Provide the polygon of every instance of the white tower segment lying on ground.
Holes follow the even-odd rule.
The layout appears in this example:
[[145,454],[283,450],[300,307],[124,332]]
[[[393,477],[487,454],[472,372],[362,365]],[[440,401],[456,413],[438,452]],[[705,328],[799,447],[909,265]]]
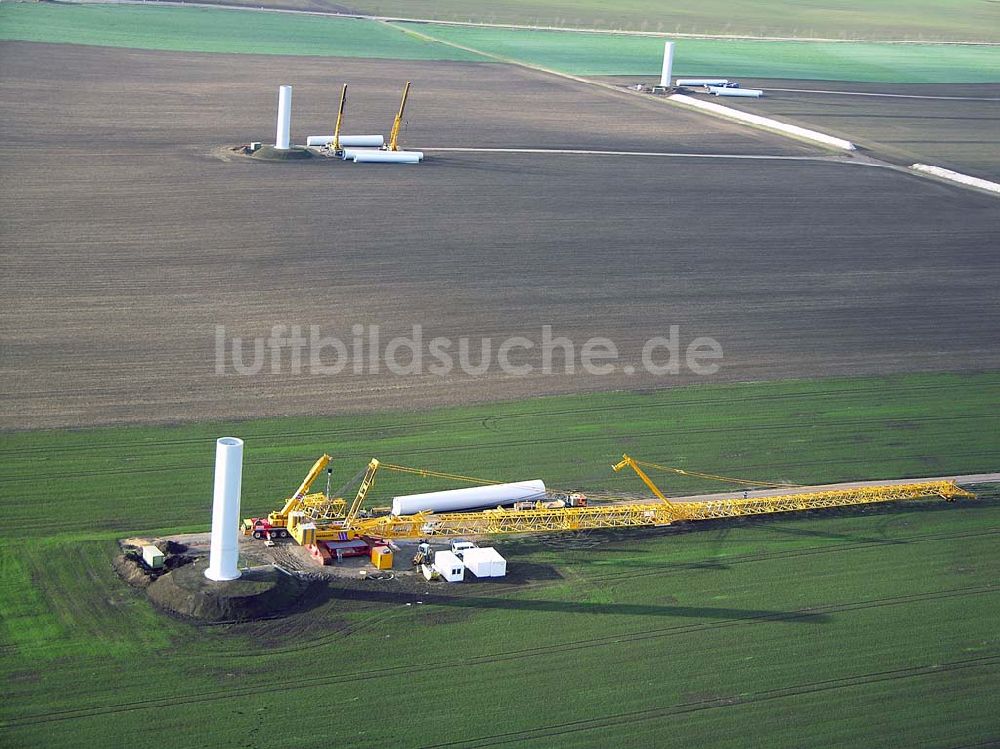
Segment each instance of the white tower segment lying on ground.
[[290,146],[290,127],[292,95],[292,87],[288,85],[281,85],[279,89],[276,134],[275,148],[281,150],[289,150]]
[[209,565],[205,573],[206,578],[217,581],[233,580],[241,576],[238,567],[238,532],[240,521],[240,502],[243,452],[243,440],[232,437],[224,437],[217,440],[210,556]]
[[435,512],[452,512],[485,508],[491,508],[501,505],[509,505],[519,501],[535,501],[545,499],[545,484],[540,480],[526,481],[393,497],[391,511],[393,515],[410,515],[429,510]]
[[671,87],[672,66],[674,51],[674,42],[665,42],[662,68],[660,82],[659,86],[667,87]]
[[[368,147],[379,148],[384,145],[384,139],[382,135],[343,135],[339,137],[341,147]],[[328,146],[332,144],[334,140],[334,135],[326,135],[318,136],[312,135],[307,137],[306,145],[315,147],[318,146]]]

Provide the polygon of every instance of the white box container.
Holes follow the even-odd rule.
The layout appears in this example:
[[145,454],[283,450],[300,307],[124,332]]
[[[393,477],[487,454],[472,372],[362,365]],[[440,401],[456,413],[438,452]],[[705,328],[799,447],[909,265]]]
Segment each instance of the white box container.
[[493,577],[504,577],[506,573],[506,561],[493,547],[473,548],[462,551],[462,560],[467,568],[478,578]]
[[464,579],[465,565],[462,560],[450,551],[443,550],[435,552],[433,566],[434,570],[440,574],[442,578],[449,582],[460,582]]
[[164,565],[164,554],[154,545],[143,545],[141,549],[143,561],[150,569],[161,569]]

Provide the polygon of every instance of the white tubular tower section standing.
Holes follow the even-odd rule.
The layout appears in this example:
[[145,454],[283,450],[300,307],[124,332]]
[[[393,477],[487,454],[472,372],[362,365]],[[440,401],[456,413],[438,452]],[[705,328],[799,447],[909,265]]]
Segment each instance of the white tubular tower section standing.
[[232,437],[224,437],[217,440],[216,449],[216,461],[210,555],[209,565],[204,576],[215,581],[233,580],[240,577],[238,566],[238,534],[244,440]]
[[671,87],[672,65],[674,53],[674,42],[665,42],[661,76],[659,85],[665,87]]
[[276,134],[275,148],[279,150],[289,150],[290,146],[290,129],[292,94],[292,87],[288,85],[281,85],[279,89]]

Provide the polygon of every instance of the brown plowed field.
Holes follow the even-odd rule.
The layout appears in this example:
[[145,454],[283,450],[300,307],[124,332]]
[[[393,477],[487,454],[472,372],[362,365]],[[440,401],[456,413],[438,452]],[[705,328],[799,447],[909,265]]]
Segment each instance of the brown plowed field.
[[701,380],[694,375],[408,376],[374,373],[321,376],[290,373],[216,376],[215,325],[237,336],[267,336],[275,324],[320,325],[324,333],[349,339],[351,325],[380,325],[383,341],[423,324],[424,338],[526,335],[537,342],[542,324],[580,344],[592,335],[611,338],[627,361],[636,361],[643,341],[679,324],[684,345],[699,334],[717,338],[726,353],[721,371],[709,381],[1000,367],[1000,261],[995,253],[1000,211],[992,198],[884,169],[839,163],[472,153],[435,154],[420,167],[373,167],[326,161],[267,163],[217,157],[219,146],[271,137],[276,84],[295,84],[294,136],[326,131],[341,80],[351,82],[349,132],[386,132],[403,79],[415,82],[405,145],[575,148],[800,155],[818,153],[783,139],[746,131],[673,108],[499,65],[207,55],[11,43],[0,46],[2,205],[2,427],[18,428],[411,408],[581,390],[661,386]]

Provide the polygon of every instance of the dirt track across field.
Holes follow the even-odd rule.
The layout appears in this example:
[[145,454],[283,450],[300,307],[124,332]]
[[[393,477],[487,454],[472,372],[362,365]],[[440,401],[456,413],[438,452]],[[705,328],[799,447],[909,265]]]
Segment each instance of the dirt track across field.
[[[724,105],[820,131],[852,141],[869,153],[896,164],[925,163],[940,166],[992,181],[1000,180],[1000,150],[996,134],[1000,129],[1000,84],[894,84],[762,79],[740,81],[744,86],[763,89],[766,95],[760,99],[709,99]],[[601,78],[605,81],[629,83],[633,78]]]
[[[224,145],[272,137],[276,85],[294,84],[294,138],[329,131],[340,82],[350,82],[349,132],[387,132],[403,80],[414,81],[403,144],[412,147],[510,147],[825,156],[807,146],[638,99],[499,65],[207,55],[11,43],[0,48],[3,277],[0,281],[4,386],[1,428],[22,428],[412,408],[582,390],[664,386],[699,381],[995,368],[1000,365],[1000,265],[995,252],[1000,210],[995,199],[883,169],[841,163],[529,154],[436,153],[419,167],[370,167],[318,159],[297,164],[219,158]],[[612,339],[625,362],[636,362],[644,341],[678,324],[683,347],[698,335],[716,338],[725,352],[721,370],[712,377],[680,375],[563,373],[551,375],[392,375],[384,369],[327,376],[293,372],[287,356],[276,374],[216,374],[216,325],[230,337],[268,337],[275,325],[313,326],[349,342],[353,325],[379,325],[382,343],[421,324],[425,341],[438,336],[494,339],[521,334],[538,344],[543,324],[580,346],[593,335]],[[539,365],[538,346],[522,362]]]

